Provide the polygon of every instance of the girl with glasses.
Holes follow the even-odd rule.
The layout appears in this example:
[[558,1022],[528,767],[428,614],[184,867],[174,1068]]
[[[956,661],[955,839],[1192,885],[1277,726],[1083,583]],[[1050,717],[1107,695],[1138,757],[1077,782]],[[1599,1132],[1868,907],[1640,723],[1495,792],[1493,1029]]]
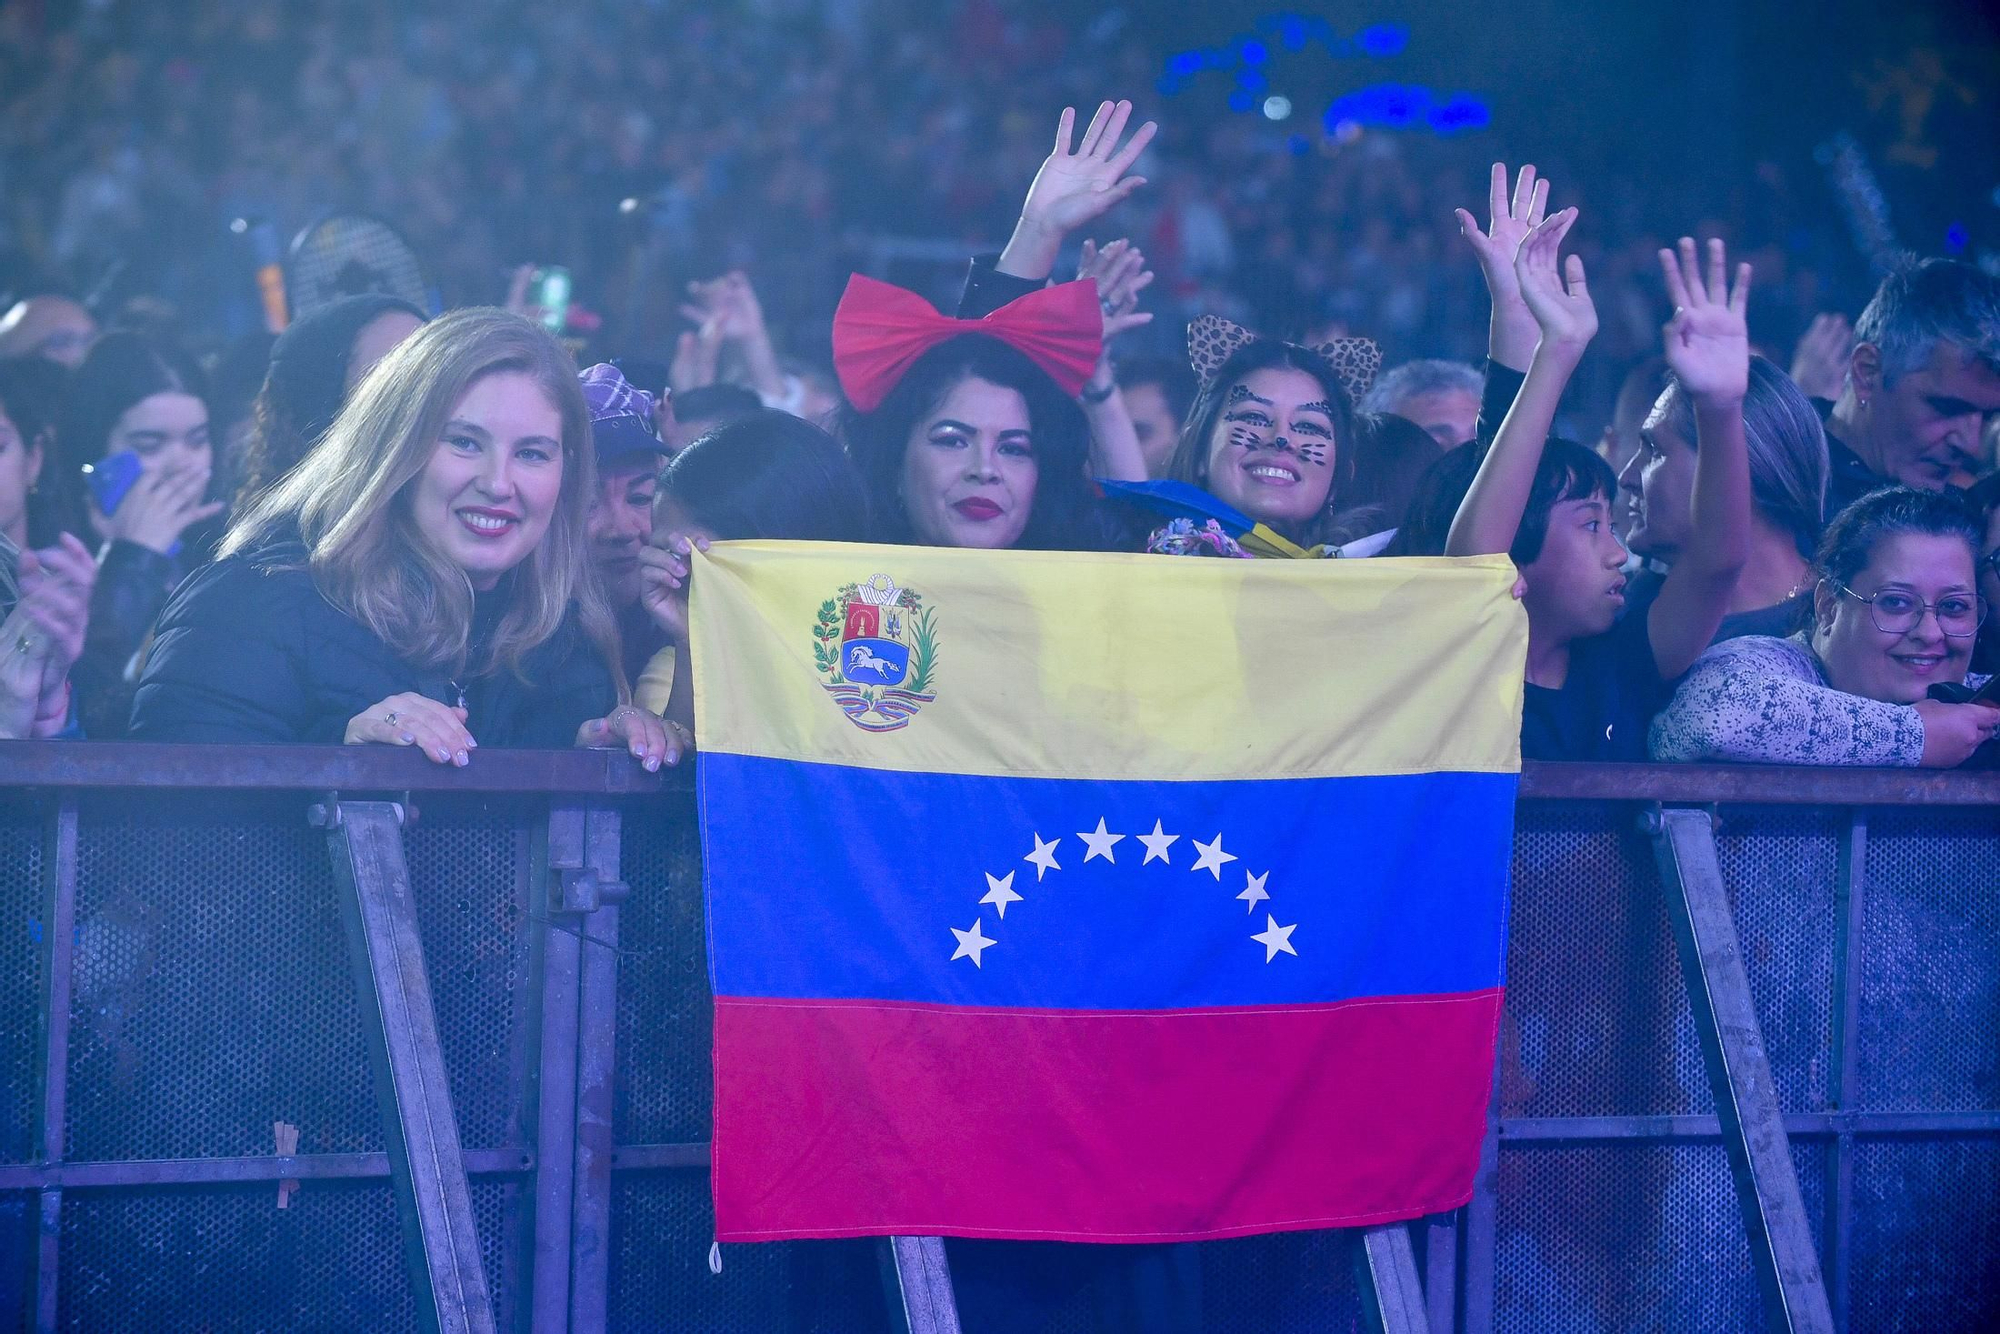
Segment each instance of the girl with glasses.
[[1955,495],[1897,487],[1875,491],[1841,513],[1827,529],[1818,558],[1809,628],[1789,638],[1746,637],[1719,643],[1699,660],[1650,731],[1651,754],[1660,760],[1951,767],[1966,763],[2000,728],[2000,705],[1946,700],[1986,679],[1968,675],[1972,648],[1989,609],[1978,589],[1975,561],[1984,529],[1979,515]]

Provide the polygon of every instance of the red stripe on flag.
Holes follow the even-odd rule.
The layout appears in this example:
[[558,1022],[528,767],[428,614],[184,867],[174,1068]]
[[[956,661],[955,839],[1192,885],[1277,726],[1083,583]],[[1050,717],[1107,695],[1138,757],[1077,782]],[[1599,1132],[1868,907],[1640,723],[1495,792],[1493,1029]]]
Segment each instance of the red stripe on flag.
[[717,998],[713,1183],[719,1240],[900,1234],[1113,1241],[1217,1238],[1291,1229],[1361,1226],[1455,1208],[1469,1200],[1485,1128],[1501,989],[1468,993],[1359,1000],[1319,1006],[1128,1012],[973,1009],[908,1003]]

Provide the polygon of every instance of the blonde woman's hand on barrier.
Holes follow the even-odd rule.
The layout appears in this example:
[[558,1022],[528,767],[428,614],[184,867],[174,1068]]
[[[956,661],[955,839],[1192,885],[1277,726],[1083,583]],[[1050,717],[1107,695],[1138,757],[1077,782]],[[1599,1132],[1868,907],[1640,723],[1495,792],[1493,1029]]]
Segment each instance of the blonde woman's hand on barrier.
[[449,706],[416,693],[400,693],[384,699],[349,720],[344,737],[345,744],[380,744],[418,747],[431,761],[464,767],[477,743],[466,726],[468,715],[464,708]]
[[595,748],[613,748],[623,745],[649,772],[658,770],[662,765],[673,766],[693,750],[693,737],[689,730],[635,705],[625,703],[605,717],[587,722],[579,729],[576,745]]

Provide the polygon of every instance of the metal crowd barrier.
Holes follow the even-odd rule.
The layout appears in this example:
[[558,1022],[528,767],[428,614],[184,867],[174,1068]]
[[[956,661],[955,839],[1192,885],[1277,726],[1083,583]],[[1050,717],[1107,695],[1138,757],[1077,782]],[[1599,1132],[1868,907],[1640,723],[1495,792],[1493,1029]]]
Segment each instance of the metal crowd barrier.
[[[488,753],[460,772],[397,750],[0,744],[0,1310],[27,1329],[911,1331],[952,1326],[952,1294],[936,1246],[803,1243],[729,1247],[713,1270],[706,1180],[710,1044],[697,853],[685,776],[650,777],[610,752]],[[1194,1247],[1205,1330],[1429,1329],[1437,1332],[1992,1329],[2000,1275],[2000,774],[1529,765],[1517,825],[1509,987],[1487,1160],[1471,1207],[1381,1234],[1295,1233]],[[1040,1251],[1004,1314],[1010,1328],[1093,1329],[1103,1296],[1059,1248]],[[956,1318],[975,1334],[996,1315],[960,1284]]]

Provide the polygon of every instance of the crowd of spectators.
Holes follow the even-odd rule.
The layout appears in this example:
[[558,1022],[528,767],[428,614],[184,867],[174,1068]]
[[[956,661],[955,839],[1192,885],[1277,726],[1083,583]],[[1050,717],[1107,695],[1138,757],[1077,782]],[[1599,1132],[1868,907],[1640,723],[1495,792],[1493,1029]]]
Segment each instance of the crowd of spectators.
[[[148,5],[79,0],[0,10],[0,257],[0,293],[50,285],[111,300],[161,299],[211,340],[245,332],[258,318],[245,241],[228,230],[237,217],[269,219],[287,237],[327,211],[362,210],[398,226],[429,267],[445,306],[499,301],[517,264],[564,264],[576,274],[578,299],[627,352],[672,346],[680,283],[741,267],[753,273],[782,346],[824,366],[826,320],[848,272],[867,270],[947,300],[952,254],[1005,236],[1014,193],[1044,153],[1046,107],[1127,89],[1164,129],[1142,168],[1152,184],[1122,220],[1162,278],[1151,299],[1162,317],[1140,344],[1168,352],[1187,317],[1210,312],[1287,335],[1366,331],[1394,363],[1420,356],[1477,359],[1484,296],[1451,210],[1478,192],[1493,157],[1518,158],[1529,124],[1446,138],[1384,130],[1331,139],[1305,108],[1283,124],[1219,110],[1212,97],[1159,95],[1163,53],[1146,40],[1141,16],[982,0],[927,6],[892,0],[835,5],[764,0],[736,5],[447,3],[407,8],[366,0]],[[1544,157],[1593,218],[1577,240],[1597,282],[1605,329],[1572,397],[1586,417],[1607,413],[1625,364],[1649,352],[1663,309],[1651,267],[1660,225],[1725,235],[1761,275],[1752,332],[1781,361],[1816,313],[1860,308],[1866,276],[1813,165],[1768,163],[1707,205],[1729,214],[1663,223],[1659,184],[1641,170],[1584,180]]]
[[[1086,81],[1149,82],[1144,48],[974,1],[925,24],[890,6],[748,6],[732,18],[581,5],[401,16],[356,0],[292,23],[282,8],[81,6],[49,29],[8,10],[7,239],[42,266],[0,320],[1,735],[402,744],[462,765],[478,745],[621,744],[654,767],[694,744],[684,596],[704,542],[745,536],[1251,558],[1511,555],[1530,626],[1523,753],[1541,759],[1704,759],[1955,765],[1983,753],[2000,720],[1978,667],[2000,656],[1987,600],[2000,600],[1993,426],[2000,417],[2000,281],[1965,263],[1909,258],[1885,278],[1851,328],[1823,304],[1814,243],[1786,226],[1782,180],[1764,173],[1732,227],[1744,240],[1661,247],[1631,224],[1645,185],[1470,165],[1465,145],[1365,134],[1303,149],[1251,117],[1164,128],[1126,100],[1047,117]],[[299,222],[353,207],[394,219],[433,270],[419,303],[372,293],[303,309],[280,338],[261,335],[249,257],[226,217]],[[571,265],[584,318],[534,305],[528,259]],[[1610,421],[1586,432],[1565,414],[1595,378]],[[973,254],[954,322],[925,299]],[[851,271],[918,264],[914,292]]]

